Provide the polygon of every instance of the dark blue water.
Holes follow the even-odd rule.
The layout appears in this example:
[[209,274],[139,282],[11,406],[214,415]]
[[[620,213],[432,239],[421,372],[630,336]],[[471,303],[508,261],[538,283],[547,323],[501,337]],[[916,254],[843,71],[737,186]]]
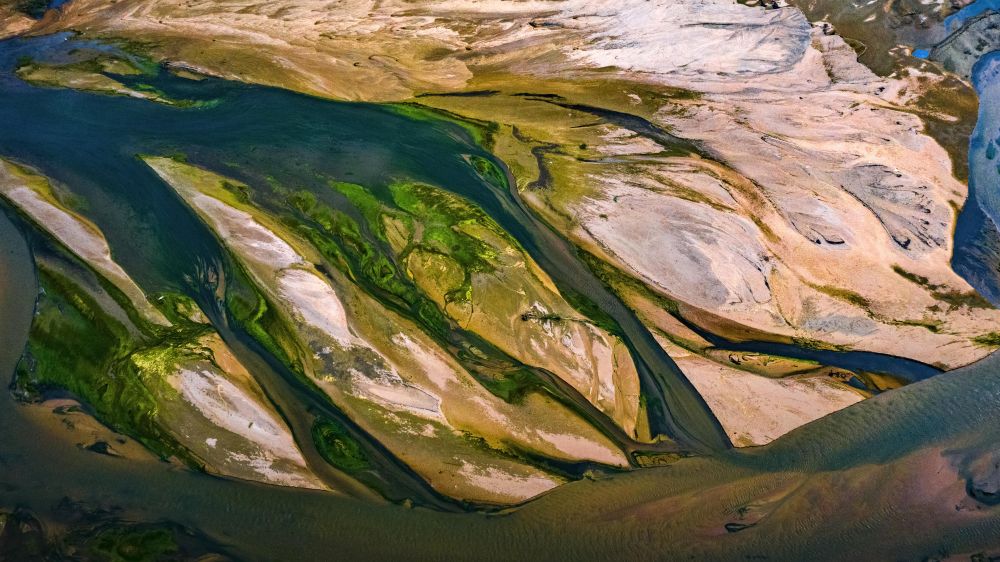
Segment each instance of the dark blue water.
[[716,347],[727,350],[753,352],[814,361],[822,365],[837,367],[858,372],[866,372],[893,375],[910,382],[918,381],[940,374],[943,370],[920,362],[903,358],[879,353],[858,351],[841,351],[807,348],[791,344],[775,342],[735,342],[707,333],[700,333]]
[[1000,226],[1000,159],[997,155],[1000,139],[1000,51],[982,57],[973,70],[973,81],[980,99],[979,120],[970,142],[969,159],[969,197],[960,216],[955,238],[955,250],[952,262],[955,270],[968,280],[980,293],[995,305],[1000,304]]
[[945,28],[949,33],[957,30],[968,20],[988,11],[1000,11],[1000,0],[976,0],[953,14],[944,19],[944,24]]

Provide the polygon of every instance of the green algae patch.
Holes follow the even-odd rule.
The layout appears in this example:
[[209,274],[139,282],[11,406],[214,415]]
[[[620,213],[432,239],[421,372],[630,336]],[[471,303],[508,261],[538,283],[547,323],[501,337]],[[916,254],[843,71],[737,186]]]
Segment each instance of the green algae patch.
[[[401,269],[387,247],[387,237],[382,234],[382,218],[389,218],[402,228],[408,228],[410,218],[400,213],[382,212],[381,202],[358,185],[333,182],[332,187],[347,196],[366,220],[364,227],[346,213],[318,201],[311,192],[299,192],[290,197],[288,203],[298,212],[298,216],[284,216],[282,224],[306,240],[328,261],[386,305],[415,318],[433,334],[445,339],[452,328],[437,305],[419,290]],[[399,242],[408,245],[408,240]]]
[[[359,226],[344,213],[330,210],[313,195],[295,195],[292,204],[322,226],[323,233],[299,228],[326,257],[361,266],[348,268],[347,272],[355,281],[376,286],[404,300],[413,317],[431,333],[446,341],[460,342],[463,347],[472,346],[491,357],[490,362],[509,363],[510,367],[486,368],[469,353],[459,353],[470,373],[489,392],[508,403],[520,404],[529,393],[554,393],[537,374],[517,363],[489,344],[452,326],[442,313],[451,302],[468,302],[471,297],[473,273],[495,271],[497,256],[496,246],[517,244],[510,236],[478,207],[447,191],[427,184],[397,182],[388,187],[397,208],[390,207],[361,185],[330,181],[331,187],[345,196],[357,209],[374,236],[396,248],[406,265],[405,274],[399,271],[392,256],[385,255],[377,241],[366,241]],[[494,180],[506,182],[502,172],[489,160],[481,159],[483,173],[494,169]],[[335,250],[330,249],[329,234],[336,240]],[[370,266],[377,262],[382,269],[375,270]],[[422,233],[419,239],[412,239],[415,232]],[[391,236],[386,224],[394,225]],[[396,243],[387,242],[392,237],[396,237]]]
[[980,309],[991,309],[995,307],[987,299],[974,290],[969,291],[947,290],[945,285],[931,283],[928,278],[908,271],[898,265],[892,265],[893,271],[905,279],[924,288],[930,292],[932,297],[948,306],[950,311],[961,308]]
[[330,187],[344,195],[358,210],[375,233],[381,233],[381,217],[387,211],[379,199],[362,186],[357,184],[344,182],[335,182],[330,182]]
[[135,378],[148,388],[155,388],[157,393],[172,398],[176,397],[176,392],[161,384],[165,379],[176,370],[181,363],[198,357],[188,350],[169,342],[164,345],[136,350],[129,355],[125,369],[131,371]]
[[841,300],[863,309],[870,314],[871,303],[868,299],[853,291],[846,289],[824,285],[816,285],[810,284],[809,286],[818,291],[826,295],[836,299]]
[[624,337],[623,331],[616,320],[599,306],[586,296],[572,289],[565,287],[560,287],[560,292],[569,304],[578,312],[585,316],[596,326],[609,333],[620,337]]
[[415,103],[395,103],[386,106],[390,111],[413,120],[435,123],[446,122],[459,127],[467,133],[475,144],[488,148],[492,146],[499,126],[492,122],[473,118],[457,114],[444,109],[435,108]]
[[892,264],[892,270],[900,276],[913,283],[926,288],[935,289],[939,286],[931,284],[928,278],[906,270],[897,264]]
[[132,97],[183,108],[207,107],[218,103],[213,100],[197,100],[175,99],[148,82],[153,80],[159,75],[160,67],[149,59],[132,56],[118,56],[83,52],[87,58],[67,63],[54,63],[35,61],[28,59],[21,60],[15,70],[17,77],[34,86],[52,88],[65,88],[99,94]]
[[468,160],[478,175],[493,186],[506,190],[508,186],[507,176],[497,164],[486,158],[478,156],[469,156]]
[[159,401],[173,392],[164,380],[165,373],[175,364],[182,352],[171,344],[149,344],[137,340],[119,320],[105,312],[94,297],[60,272],[40,264],[39,281],[42,292],[36,305],[37,311],[24,357],[19,364],[15,386],[23,396],[37,395],[52,387],[64,388],[80,398],[94,409],[100,419],[118,431],[131,435],[162,457],[176,456],[193,461],[169,433],[157,423]]
[[792,337],[792,343],[797,346],[808,349],[812,349],[822,351],[851,351],[851,346],[840,344],[834,344],[814,339],[803,337]]
[[185,323],[208,324],[208,320],[198,305],[193,299],[186,295],[170,292],[151,295],[153,301],[157,303],[160,309],[171,323],[183,325]]
[[[62,274],[41,264],[37,269],[41,293],[37,304],[26,356],[19,366],[20,375],[30,375],[31,382],[60,384],[77,393],[86,390],[86,381],[80,377],[92,376],[97,377],[110,367],[110,358],[123,355],[131,338],[127,328],[116,319],[105,313],[95,299]],[[19,377],[19,384],[29,384],[28,377]]]
[[904,320],[893,321],[892,324],[902,326],[911,326],[924,328],[933,333],[940,333],[943,322],[939,320],[908,320],[904,319]]
[[[473,373],[477,381],[493,394],[506,402],[513,404],[521,404],[528,394],[547,392],[548,388],[542,380],[531,370],[524,368],[516,368],[507,372],[494,376],[477,371]],[[572,406],[571,402],[567,404],[568,406]]]
[[360,443],[353,438],[344,426],[332,419],[321,417],[314,422],[311,430],[312,438],[321,456],[333,466],[351,475],[372,469],[373,465]]
[[1000,347],[1000,332],[991,332],[974,337],[972,340],[975,344],[986,347]]
[[286,322],[252,284],[247,275],[241,267],[237,266],[229,275],[230,279],[226,286],[225,301],[226,310],[234,323],[248,334],[274,358],[303,380],[307,380],[301,362],[297,359],[298,347],[294,344],[295,338]]
[[390,186],[393,199],[399,208],[413,216],[423,227],[423,234],[415,244],[427,252],[438,253],[448,257],[464,272],[464,283],[445,294],[447,302],[467,302],[470,297],[472,276],[477,273],[489,273],[496,270],[499,256],[496,247],[484,240],[494,236],[509,246],[519,247],[511,237],[483,211],[458,196],[428,184],[396,182]]
[[141,562],[168,559],[179,552],[179,547],[172,534],[169,530],[160,528],[142,528],[119,527],[102,529],[89,541],[88,550],[99,559],[115,562]]
[[[460,197],[438,187],[416,182],[394,182],[387,188],[394,206],[384,202],[363,186],[342,182],[329,182],[330,187],[345,197],[361,218],[361,224],[344,211],[329,207],[310,192],[298,192],[287,198],[289,205],[299,212],[300,217],[284,219],[284,224],[309,241],[327,259],[385,303],[413,317],[438,338],[447,339],[453,328],[442,312],[449,303],[464,303],[470,301],[473,274],[494,272],[499,263],[498,245],[516,246],[517,242],[483,211]],[[417,288],[421,281],[430,283],[435,289],[428,292]],[[502,180],[501,173],[490,161],[482,160],[494,167],[496,180]]]
[[652,301],[673,316],[680,318],[680,312],[677,302],[652,290],[644,283],[620,271],[595,255],[582,249],[578,249],[578,255],[581,259],[602,283],[616,293],[627,291],[633,291]]
[[948,291],[936,291],[932,293],[933,297],[949,305],[949,309],[953,310],[964,307],[970,308],[989,309],[995,308],[991,302],[975,291],[961,291],[952,290]]
[[[308,487],[318,487],[309,478],[282,480],[288,473],[269,473],[256,462],[265,461],[278,471],[289,465],[257,451],[271,443],[267,434],[259,442],[229,425],[233,416],[252,416],[266,408],[267,398],[222,341],[189,296],[162,294],[162,302],[174,306],[172,327],[141,331],[130,325],[136,319],[110,309],[127,305],[112,299],[81,264],[55,262],[55,258],[42,257],[38,259],[41,293],[37,305],[38,312],[16,378],[16,388],[22,397],[41,400],[54,388],[67,390],[88,406],[99,421],[134,438],[163,459],[175,458],[193,468],[236,477]],[[217,396],[206,396],[197,381],[216,386]],[[264,415],[266,427],[275,419]],[[234,441],[233,434],[245,437],[244,441]],[[262,417],[249,417],[251,425]],[[260,403],[248,409],[248,402]],[[269,451],[281,451],[280,444]]]

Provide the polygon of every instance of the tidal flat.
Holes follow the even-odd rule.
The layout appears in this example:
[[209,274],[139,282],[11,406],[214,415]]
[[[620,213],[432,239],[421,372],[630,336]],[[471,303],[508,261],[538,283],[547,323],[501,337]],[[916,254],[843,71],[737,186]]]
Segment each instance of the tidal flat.
[[[968,104],[930,108],[923,102],[954,87],[955,76],[892,56],[897,74],[880,77],[854,60],[853,44],[794,9],[713,4],[674,11],[630,3],[612,11],[576,0],[551,11],[535,4],[419,5],[398,14],[385,5],[351,16],[375,23],[367,40],[351,45],[352,26],[316,20],[320,49],[310,37],[232,59],[239,41],[292,33],[318,7],[302,5],[294,18],[249,6],[237,17],[210,1],[187,15],[129,0],[110,25],[97,0],[80,0],[47,13],[32,35],[0,42],[0,123],[0,241],[0,315],[15,350],[0,356],[13,381],[0,406],[3,423],[0,552],[17,557],[286,559],[319,557],[333,549],[352,559],[511,559],[704,558],[839,559],[864,544],[867,559],[985,557],[1000,543],[992,414],[998,326],[991,181],[999,141],[990,137],[996,66],[984,57],[975,79],[984,102],[969,154],[970,198],[953,162],[964,154],[934,122],[968,123]],[[755,52],[690,53],[660,44],[645,19],[651,16],[689,43],[726,45],[717,17],[747,16]],[[324,55],[348,52],[367,61],[343,69],[321,79]],[[616,21],[634,24],[640,41],[622,45],[605,29]],[[224,45],[199,44],[198,20],[220,33]],[[381,53],[385,32],[418,48]],[[567,41],[562,50],[545,50],[555,36]]]

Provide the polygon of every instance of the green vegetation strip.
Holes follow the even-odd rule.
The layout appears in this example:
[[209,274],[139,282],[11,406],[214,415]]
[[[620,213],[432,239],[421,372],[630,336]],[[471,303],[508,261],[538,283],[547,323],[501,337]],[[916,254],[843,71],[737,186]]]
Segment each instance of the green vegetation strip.
[[335,467],[353,476],[372,468],[372,463],[366,454],[361,444],[353,438],[345,427],[336,421],[329,418],[321,417],[314,422],[311,432],[313,440],[321,456],[329,463]]
[[[191,359],[195,352],[183,345],[196,340],[207,329],[190,322],[152,339],[139,339],[115,318],[105,311],[95,299],[72,280],[40,262],[38,270],[41,293],[24,358],[19,363],[15,385],[22,396],[38,395],[51,386],[68,390],[92,407],[100,420],[117,430],[132,436],[163,457],[176,456],[197,467],[199,463],[181,447],[158,422],[158,401],[175,393],[164,379],[182,360]],[[126,299],[121,298],[119,304],[124,308],[128,306]]]

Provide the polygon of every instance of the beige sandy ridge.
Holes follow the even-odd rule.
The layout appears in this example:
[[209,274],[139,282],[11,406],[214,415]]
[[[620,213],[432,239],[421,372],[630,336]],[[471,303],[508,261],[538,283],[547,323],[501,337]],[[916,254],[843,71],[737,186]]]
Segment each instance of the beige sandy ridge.
[[[507,404],[486,391],[412,323],[388,311],[340,276],[320,277],[311,260],[317,259],[305,243],[284,232],[264,214],[236,206],[221,187],[223,177],[165,158],[146,158],[146,162],[165,179],[222,238],[291,325],[299,356],[309,374],[334,402],[440,491],[459,498],[494,503],[517,503],[562,483],[562,479],[463,437],[467,432],[499,447],[507,442],[563,460],[588,459],[615,465],[628,464],[624,457],[607,439],[560,405],[541,395],[530,395],[520,405]],[[286,279],[295,279],[295,287],[308,286],[308,291],[289,290]],[[473,465],[456,471],[459,461]]]
[[[468,299],[446,302],[446,293],[459,287],[464,280],[464,272],[456,261],[437,253],[416,249],[405,258],[408,271],[420,288],[466,329],[479,334],[505,352],[526,364],[547,369],[568,383],[613,420],[630,436],[636,437],[639,424],[639,384],[638,375],[624,342],[619,338],[594,325],[576,311],[561,295],[553,282],[530,256],[513,241],[497,234],[500,225],[462,224],[453,227],[491,247],[493,271],[473,274]],[[440,199],[454,205],[470,205],[442,189],[434,188]]]
[[20,34],[25,32],[32,28],[37,22],[31,18],[19,12],[15,9],[14,2],[4,2],[0,4],[0,40]]
[[191,361],[179,364],[166,380],[179,396],[163,404],[163,416],[172,433],[190,450],[207,462],[211,470],[225,475],[279,485],[319,489],[328,489],[309,469],[289,429],[265,396],[260,386],[216,333],[212,333],[197,342],[211,352],[211,361]]
[[823,375],[778,379],[773,379],[749,373],[706,358],[661,339],[661,344],[687,375],[696,388],[705,398],[736,446],[763,445],[800,426],[864,399],[864,395]]
[[22,79],[34,85],[50,87],[60,87],[113,95],[120,95],[164,103],[174,103],[169,100],[165,99],[154,93],[135,90],[108,76],[95,72],[66,67],[34,65],[18,68],[17,76]]
[[108,244],[100,230],[86,219],[62,207],[52,195],[48,182],[43,178],[28,173],[11,163],[0,160],[0,194],[17,207],[79,257],[93,267],[126,295],[138,311],[149,321],[162,326],[171,326],[165,316],[148,301],[144,292],[113,259]]

